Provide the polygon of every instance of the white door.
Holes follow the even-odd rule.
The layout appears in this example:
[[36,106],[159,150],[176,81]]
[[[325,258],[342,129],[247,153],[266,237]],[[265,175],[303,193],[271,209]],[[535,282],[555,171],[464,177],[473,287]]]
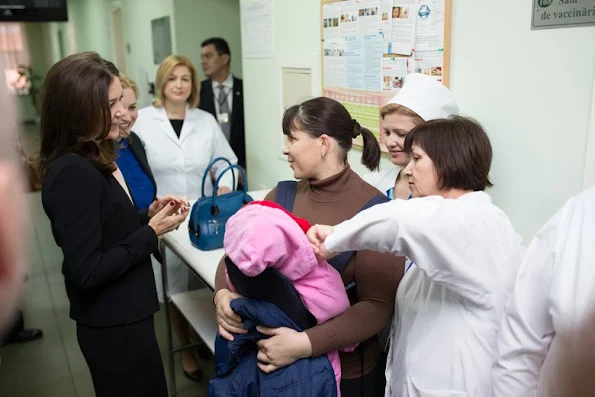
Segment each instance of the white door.
[[122,9],[119,7],[112,9],[111,15],[112,17],[112,35],[113,39],[112,44],[112,58],[116,66],[121,73],[126,73],[126,43],[124,38]]

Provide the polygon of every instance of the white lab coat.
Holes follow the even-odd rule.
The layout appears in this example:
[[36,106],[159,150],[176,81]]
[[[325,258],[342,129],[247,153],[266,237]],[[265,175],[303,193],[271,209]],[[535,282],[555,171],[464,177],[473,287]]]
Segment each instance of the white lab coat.
[[595,287],[595,188],[590,188],[567,202],[537,233],[533,239],[518,275],[510,301],[507,306],[498,341],[499,357],[493,371],[493,397],[535,396],[540,397],[563,395],[556,392],[556,378],[558,371],[554,367],[564,349],[556,335],[576,331],[587,317],[594,315],[595,303],[593,298]]
[[400,171],[401,171],[401,167],[397,166],[393,166],[389,168],[382,171],[376,172],[372,172],[365,174],[362,178],[366,182],[374,187],[387,196],[387,191],[394,187],[395,183]]
[[[183,197],[189,200],[195,200],[201,197],[201,182],[207,166],[211,160],[217,157],[224,157],[230,160],[232,164],[237,164],[237,157],[229,145],[214,117],[209,113],[197,108],[191,109],[187,106],[186,113],[180,137],[178,138],[167,116],[165,109],[150,106],[140,110],[137,120],[133,129],[142,141],[147,154],[147,158],[157,185],[157,196],[174,195]],[[233,190],[232,175],[229,171],[222,179],[220,186],[226,186]],[[205,188],[205,195],[211,195],[213,191],[211,178],[207,177]],[[213,167],[217,175],[228,166],[225,162],[219,162]]]
[[335,231],[326,240],[326,248],[336,252],[367,249],[407,256],[414,262],[401,281],[397,293],[392,337],[386,371],[387,385],[385,395],[397,397],[487,397],[490,391],[491,369],[496,357],[496,343],[498,327],[520,262],[523,249],[520,236],[514,230],[506,215],[491,203],[490,196],[484,192],[467,193],[455,200],[436,196],[406,200],[399,199],[375,206],[336,226]]
[[[138,111],[138,118],[133,129],[142,142],[156,183],[158,196],[173,195],[191,200],[195,200],[201,197],[201,185],[203,176],[210,161],[217,157],[224,157],[230,160],[232,164],[237,164],[237,158],[224,136],[217,121],[211,114],[200,109],[187,107],[180,137],[178,138],[169,120],[165,109],[149,106]],[[176,255],[167,250],[166,254],[168,278],[168,291],[171,294],[188,291],[188,269]],[[153,267],[159,301],[164,302],[164,297],[161,278],[161,265],[152,257]],[[220,185],[234,189],[232,172],[228,172],[222,178]],[[213,184],[211,178],[207,176],[205,186],[205,196],[213,194]],[[213,168],[217,176],[229,165],[221,160]]]

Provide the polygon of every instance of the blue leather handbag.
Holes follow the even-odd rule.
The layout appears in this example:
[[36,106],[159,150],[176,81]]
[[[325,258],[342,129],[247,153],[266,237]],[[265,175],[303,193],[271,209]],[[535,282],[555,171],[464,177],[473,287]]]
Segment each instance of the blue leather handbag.
[[[244,171],[240,166],[231,164],[227,159],[220,157],[213,160],[206,169],[202,182],[202,197],[193,204],[188,224],[191,243],[200,250],[207,251],[222,248],[225,231],[225,226],[228,219],[232,216],[243,206],[254,200],[247,193],[247,179]],[[234,175],[233,182],[235,186],[235,178],[234,169],[238,169],[243,179],[243,190],[237,190],[223,195],[217,196],[216,194],[220,180],[225,173],[231,170]],[[226,161],[229,165],[217,178],[213,188],[213,194],[209,197],[205,197],[204,191],[206,179],[210,174],[210,169],[216,161]]]

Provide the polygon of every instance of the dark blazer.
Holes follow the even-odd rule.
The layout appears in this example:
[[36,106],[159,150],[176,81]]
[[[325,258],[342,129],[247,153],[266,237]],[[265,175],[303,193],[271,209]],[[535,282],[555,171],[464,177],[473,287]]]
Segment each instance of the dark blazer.
[[[243,84],[242,80],[233,76],[233,93],[230,133],[230,146],[238,158],[238,164],[246,169],[245,138],[243,95]],[[212,83],[210,79],[205,79],[201,83],[199,108],[212,114],[217,119]]]
[[152,266],[149,256],[158,247],[158,239],[153,229],[148,224],[147,215],[139,216],[125,191],[111,174],[104,175],[86,159],[70,153],[53,160],[45,176],[42,189],[42,204],[50,220],[54,237],[64,256],[62,271],[70,304],[70,317],[76,321],[88,326],[98,327],[128,324],[147,318],[159,309]]

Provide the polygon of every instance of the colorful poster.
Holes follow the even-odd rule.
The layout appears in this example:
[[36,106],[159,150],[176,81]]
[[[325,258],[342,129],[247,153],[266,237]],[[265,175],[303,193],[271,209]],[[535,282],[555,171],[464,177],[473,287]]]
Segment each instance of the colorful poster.
[[378,12],[379,8],[379,0],[369,0],[367,1],[363,1],[359,3],[358,16],[358,33],[363,34],[376,34],[379,30],[379,26],[380,16]]
[[443,78],[443,51],[438,50],[436,51],[415,51],[415,57],[414,72],[418,73],[422,73],[434,77],[438,81],[442,82]]
[[322,13],[323,17],[323,40],[332,39],[338,39],[341,35],[340,29],[341,3],[330,3],[324,5]]
[[381,0],[379,4],[379,14],[380,18],[379,25],[379,32],[383,37],[384,41],[390,41],[392,32],[392,12],[393,0]]
[[444,0],[425,0],[419,4],[419,8],[417,12],[417,24],[415,42],[415,51],[428,51],[443,50],[444,44],[444,21],[445,15],[444,4]]
[[380,91],[382,78],[381,75],[381,63],[383,56],[384,41],[382,37],[378,32],[373,34],[365,35],[363,38],[364,74],[363,89],[373,91]]
[[[344,105],[350,113],[354,119],[356,119],[361,126],[369,129],[379,139],[380,127],[379,112],[381,107],[385,106],[393,96],[393,93],[373,92],[358,92],[342,89],[325,89],[322,95],[336,100]],[[362,145],[361,137],[359,137],[359,144]]]
[[410,61],[410,58],[382,58],[382,90],[390,92],[397,93],[402,87],[404,79],[408,72],[408,65]]
[[339,21],[340,23],[340,36],[343,37],[357,33],[358,29],[358,7],[354,0],[350,0],[352,1],[341,2],[341,12]]
[[417,6],[410,4],[405,5],[401,4],[393,6],[392,11],[392,28],[391,41],[393,44],[393,49],[394,53],[402,55],[411,55],[413,49],[416,32],[417,10]]
[[[444,32],[447,16],[445,0],[338,0],[321,6],[321,11],[323,74],[323,94],[341,102],[361,125],[371,130],[381,142],[380,109],[402,88],[407,74],[415,72],[426,74],[441,82],[445,79],[444,60]],[[353,144],[359,145],[363,143],[360,136]]]
[[364,57],[363,50],[364,52],[363,37],[359,35],[352,35],[345,38],[345,50],[346,72],[346,88],[353,89],[364,89],[363,75],[364,67]]
[[346,81],[345,41],[342,39],[329,39],[324,42],[323,52],[324,60],[323,64],[324,68],[324,86],[329,87],[346,87]]

